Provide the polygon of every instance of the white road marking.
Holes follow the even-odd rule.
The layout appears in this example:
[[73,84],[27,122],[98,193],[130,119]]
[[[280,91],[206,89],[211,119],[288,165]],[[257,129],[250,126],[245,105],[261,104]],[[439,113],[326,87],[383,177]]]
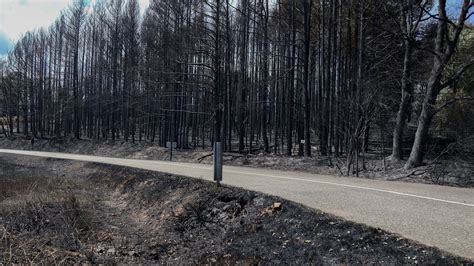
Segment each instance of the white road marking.
[[[470,207],[474,207],[474,204],[467,203],[448,200],[430,197],[407,193],[389,190],[360,186],[337,183],[334,182],[320,181],[308,179],[274,175],[255,173],[251,173],[232,170],[227,170],[224,168],[223,172],[246,175],[262,176],[263,177],[281,179],[305,182],[316,183],[338,186],[380,192],[393,194],[397,195],[417,198],[465,206]],[[121,165],[108,160],[113,160],[127,162],[134,161],[144,163],[159,164],[167,166],[172,165],[194,169],[209,170],[213,169],[210,167],[201,167],[193,165],[186,165],[185,163],[167,162],[148,160],[144,160],[130,159],[107,157],[91,156],[71,154],[64,153],[64,156],[45,152],[34,152],[10,150],[0,150],[0,152],[7,153],[27,155],[65,159],[78,158],[75,160],[81,160],[91,162],[95,162],[87,157],[94,157],[105,163],[119,165]]]
[[[366,190],[381,192],[393,194],[418,198],[448,203],[466,206],[470,207],[474,207],[474,204],[453,201],[430,197],[406,193],[401,192],[375,188],[359,186],[344,184],[324,181],[320,181],[300,178],[296,178],[285,176],[279,176],[263,174],[255,173],[250,174],[252,175],[263,176],[265,177],[281,179],[285,179],[289,180],[306,182],[317,183],[346,187],[359,189]],[[228,170],[224,170],[224,172],[234,173],[241,174],[248,174],[248,173],[237,171]]]

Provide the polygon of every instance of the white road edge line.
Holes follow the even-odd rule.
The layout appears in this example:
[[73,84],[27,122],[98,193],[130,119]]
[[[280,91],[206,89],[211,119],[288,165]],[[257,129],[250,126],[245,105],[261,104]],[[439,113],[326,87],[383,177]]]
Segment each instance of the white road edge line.
[[[453,201],[430,197],[400,192],[388,190],[374,188],[359,186],[336,183],[324,181],[320,181],[300,178],[296,178],[285,176],[279,176],[263,174],[256,173],[252,173],[252,175],[262,176],[271,178],[284,179],[298,181],[316,183],[346,187],[360,189],[387,193],[418,198],[454,204],[466,206],[470,207],[474,207],[474,204]],[[224,174],[226,172],[240,174],[245,174],[247,173],[236,171],[228,170],[224,170]]]
[[[160,164],[169,165],[173,165],[190,168],[196,168],[204,170],[213,170],[209,168],[195,166],[185,165],[185,163],[180,163],[166,162],[147,160],[130,159],[120,158],[106,157],[82,155],[64,153],[64,156],[45,152],[41,152],[15,151],[16,150],[7,151],[0,149],[0,153],[5,153],[25,155],[54,158],[76,160],[81,160],[91,162],[97,162],[86,158],[89,157],[95,157],[105,163],[109,164],[120,165],[109,161],[110,160],[116,160],[125,162],[128,161],[134,161],[144,163]],[[474,204],[459,202],[424,196],[401,192],[375,188],[351,185],[331,182],[314,180],[284,176],[269,175],[267,174],[251,173],[251,175],[260,176],[271,178],[282,179],[305,182],[316,183],[338,186],[380,192],[393,194],[397,195],[417,198],[453,204],[470,207],[474,207]],[[224,172],[247,175],[250,174],[245,172],[230,170],[226,170],[224,167]],[[71,159],[76,158],[78,159]]]

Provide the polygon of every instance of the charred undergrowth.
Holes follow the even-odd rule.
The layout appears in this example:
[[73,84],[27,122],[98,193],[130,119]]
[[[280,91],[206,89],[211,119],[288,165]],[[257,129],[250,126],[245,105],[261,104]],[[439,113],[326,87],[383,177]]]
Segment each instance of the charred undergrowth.
[[[0,261],[10,263],[64,263],[177,263],[272,264],[276,263],[309,264],[368,264],[372,263],[405,264],[417,263],[428,264],[455,264],[472,262],[414,242],[382,230],[355,223],[279,198],[231,187],[219,187],[209,182],[148,171],[114,166],[56,161],[51,169],[35,169],[36,179],[20,171],[12,171],[20,167],[10,161],[3,161],[0,181],[21,184],[10,186],[15,191],[0,200],[1,225],[0,230]],[[15,198],[21,208],[8,208]],[[69,178],[67,173],[75,170],[73,179]],[[15,173],[15,179],[8,179],[9,173]]]

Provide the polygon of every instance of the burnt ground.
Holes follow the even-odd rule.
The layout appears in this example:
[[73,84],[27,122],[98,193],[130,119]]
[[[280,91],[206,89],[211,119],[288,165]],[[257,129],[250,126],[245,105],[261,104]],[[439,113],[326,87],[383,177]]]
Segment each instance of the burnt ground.
[[[389,159],[385,160],[385,167],[383,160],[384,156],[377,147],[371,147],[370,151],[364,158],[364,168],[361,163],[359,176],[365,178],[402,181],[464,187],[474,187],[474,154],[456,153],[455,149],[440,152],[442,156],[428,157],[428,164],[413,170],[407,171],[403,169],[403,162],[395,161]],[[93,155],[139,159],[169,160],[170,150],[148,142],[135,143],[120,141],[73,140],[66,138],[58,138],[56,139],[37,139],[33,149],[43,151],[62,152]],[[282,170],[302,171],[316,174],[339,175],[347,175],[346,158],[318,156],[316,150],[312,158],[259,153],[249,154],[224,153],[223,164],[230,165],[252,167],[261,167]],[[212,163],[212,150],[198,148],[194,150],[173,150],[173,160],[176,161],[208,164]],[[31,149],[30,141],[22,137],[18,137],[14,139],[0,139],[0,148],[21,149]],[[352,171],[348,174],[355,177],[355,173]]]
[[231,187],[218,187],[209,182],[142,170],[89,163],[6,155],[0,155],[0,263],[45,263],[84,263],[203,264],[401,264],[472,264],[473,262],[409,240],[382,230],[355,223],[279,198]]

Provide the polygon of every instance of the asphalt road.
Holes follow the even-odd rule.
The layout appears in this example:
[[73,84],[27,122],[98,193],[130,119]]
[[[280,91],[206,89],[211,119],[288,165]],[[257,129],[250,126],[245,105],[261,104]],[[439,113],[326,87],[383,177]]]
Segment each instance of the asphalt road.
[[[279,196],[353,221],[384,229],[430,246],[434,246],[454,254],[474,259],[474,189],[449,187],[433,185],[330,176],[296,172],[229,166],[224,166],[224,184],[235,186]],[[5,153],[94,162],[133,167],[204,179],[212,181],[213,169],[211,165],[158,161],[114,158],[71,154],[0,149],[0,153]]]

